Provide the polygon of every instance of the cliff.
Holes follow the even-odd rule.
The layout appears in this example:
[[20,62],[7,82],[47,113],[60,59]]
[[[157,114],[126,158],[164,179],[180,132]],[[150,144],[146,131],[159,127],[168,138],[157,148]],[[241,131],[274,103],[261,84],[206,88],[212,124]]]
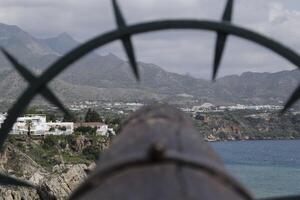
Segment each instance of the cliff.
[[[94,163],[88,166],[87,164],[61,164],[55,165],[49,169],[45,168],[39,164],[26,154],[19,150],[14,144],[8,143],[5,149],[1,154],[0,161],[0,165],[1,171],[20,178],[26,180],[30,181],[37,185],[39,185],[45,190],[56,197],[60,200],[65,199],[78,185],[81,182],[85,179],[86,175],[86,170],[90,170],[90,168],[94,166]],[[6,200],[23,200],[26,196],[25,200],[29,200],[40,199],[35,191],[30,189],[18,187],[0,187],[0,193],[1,199]]]
[[250,140],[273,139],[296,139],[300,138],[300,128],[299,124],[300,120],[300,115],[295,113],[288,113],[280,117],[277,112],[255,111],[224,111],[226,112],[212,113],[202,113],[197,121],[195,119],[195,125],[201,135],[203,135],[205,139],[209,141],[230,140]]

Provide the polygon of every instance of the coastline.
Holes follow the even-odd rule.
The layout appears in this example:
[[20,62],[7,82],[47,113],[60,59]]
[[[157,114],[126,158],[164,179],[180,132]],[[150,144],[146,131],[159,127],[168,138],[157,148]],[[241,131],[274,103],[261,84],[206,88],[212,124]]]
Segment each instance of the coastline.
[[209,142],[232,142],[249,141],[264,141],[271,140],[269,141],[284,140],[300,140],[300,138],[290,137],[276,137],[260,138],[250,137],[252,138],[244,139],[246,138],[240,139],[231,138],[225,139],[219,139],[221,138],[212,139],[204,138],[204,141]]

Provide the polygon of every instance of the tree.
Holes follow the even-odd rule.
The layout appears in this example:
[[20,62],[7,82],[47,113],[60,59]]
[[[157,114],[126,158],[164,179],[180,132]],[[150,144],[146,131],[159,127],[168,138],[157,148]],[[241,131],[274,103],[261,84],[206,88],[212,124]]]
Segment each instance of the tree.
[[97,128],[95,127],[84,126],[80,126],[76,128],[75,131],[76,132],[81,132],[79,133],[85,134],[96,135],[96,132]]
[[56,145],[57,139],[56,137],[52,135],[47,135],[49,136],[46,136],[43,142],[43,144],[44,148],[48,148],[53,147]]
[[28,114],[42,114],[42,112],[38,110],[40,109],[36,106],[33,106],[28,108],[24,111],[23,115],[24,113],[25,115]]
[[86,158],[86,159],[95,161],[97,160],[99,156],[101,151],[99,147],[95,146],[87,146],[87,147],[83,149],[82,153]]
[[110,128],[113,128],[116,134],[119,132],[122,119],[121,116],[111,116],[107,117],[105,122],[107,123]]
[[71,113],[69,110],[70,115],[64,114],[63,118],[63,122],[75,122],[73,123],[77,122],[77,119],[74,113]]
[[89,109],[88,110],[85,116],[85,122],[100,122],[102,121],[100,116],[95,110]]
[[31,120],[27,120],[26,123],[27,130],[27,134],[30,138],[31,134],[31,129],[33,124]]
[[56,121],[56,117],[55,114],[51,113],[47,113],[46,116],[47,122],[52,122],[50,121],[55,122]]

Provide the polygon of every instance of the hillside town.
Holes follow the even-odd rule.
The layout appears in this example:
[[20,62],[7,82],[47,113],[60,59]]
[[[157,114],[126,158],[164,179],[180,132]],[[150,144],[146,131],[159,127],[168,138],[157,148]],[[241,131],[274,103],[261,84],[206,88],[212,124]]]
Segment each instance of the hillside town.
[[266,110],[273,111],[280,110],[284,107],[283,106],[277,105],[244,105],[240,104],[232,105],[221,105],[217,106],[207,102],[200,105],[195,105],[189,108],[181,108],[182,111],[187,112],[191,112],[195,113],[200,112],[200,113],[211,112],[222,112],[226,111],[243,110],[255,110],[253,111]]
[[[146,104],[133,102],[126,102],[102,103],[95,101],[84,101],[82,102],[73,102],[68,108],[73,112],[77,112],[77,115],[86,115],[90,112],[93,112],[97,114],[97,118],[92,120],[86,119],[77,120],[75,121],[70,119],[65,120],[61,118],[53,119],[47,118],[46,114],[27,114],[18,118],[9,134],[16,135],[44,136],[51,135],[62,136],[71,135],[77,132],[93,132],[100,136],[108,136],[117,132],[121,120],[128,115]],[[217,105],[207,102],[197,105],[196,103],[188,106],[183,107],[177,105],[180,109],[196,120],[203,123],[207,123],[214,119],[210,114],[224,115],[223,113],[231,114],[229,112],[246,112],[243,116],[243,118],[261,119],[268,120],[269,116],[283,108],[279,105],[244,105],[240,104],[232,105]],[[0,127],[7,115],[5,112],[0,115]],[[96,111],[97,109],[100,113],[100,116]],[[211,130],[214,132],[215,128]]]
[[[179,108],[183,111],[188,113],[203,112],[219,112],[239,110],[254,110],[252,111],[266,110],[273,111],[280,110],[284,107],[281,105],[250,105],[238,104],[226,105],[218,104],[220,105],[215,105],[209,102],[200,103],[196,101],[189,104],[185,104],[183,107],[182,104],[173,104]],[[114,112],[117,114],[122,114],[137,110],[143,106],[147,105],[147,103],[135,102],[114,102],[88,101],[79,101],[77,102],[73,102],[69,105],[69,109],[73,111],[80,111],[88,109],[102,109],[107,111]]]

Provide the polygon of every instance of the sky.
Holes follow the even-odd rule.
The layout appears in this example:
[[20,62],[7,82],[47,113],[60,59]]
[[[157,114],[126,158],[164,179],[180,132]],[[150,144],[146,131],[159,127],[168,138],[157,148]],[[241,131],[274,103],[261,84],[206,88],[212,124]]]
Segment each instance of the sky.
[[[67,32],[77,40],[83,42],[116,28],[110,0],[0,0],[0,22],[18,26],[36,37],[41,38],[53,37],[63,32]],[[189,31],[178,30],[156,32],[133,36],[133,41],[138,60],[143,62],[156,64],[168,71],[191,75],[197,77],[209,79],[212,73],[213,54],[216,37],[216,33],[207,31]],[[258,32],[282,43],[300,53],[300,0],[235,0],[232,23]],[[152,20],[167,19],[199,19],[220,20],[226,1],[222,0],[118,0],[128,25]],[[240,74],[247,71],[258,72],[274,72],[284,70],[290,70],[296,68],[291,63],[267,49],[251,42],[233,36],[229,36],[222,62],[219,77],[232,74]],[[120,42],[116,41],[98,50],[100,54],[105,55],[110,52],[115,54],[123,59],[126,59]]]

